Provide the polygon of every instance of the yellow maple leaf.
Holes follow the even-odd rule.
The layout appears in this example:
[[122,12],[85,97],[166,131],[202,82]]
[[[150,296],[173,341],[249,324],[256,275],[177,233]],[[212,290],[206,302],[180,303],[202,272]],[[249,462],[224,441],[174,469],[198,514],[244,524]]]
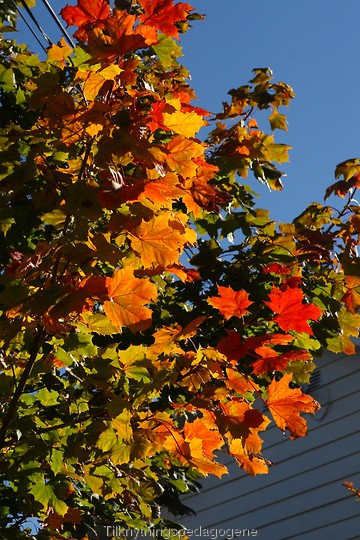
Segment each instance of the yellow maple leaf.
[[131,412],[127,410],[123,410],[121,413],[111,420],[111,424],[115,431],[118,436],[121,440],[128,441],[132,441],[133,433],[131,425],[131,420],[132,416]]
[[84,84],[83,89],[84,94],[87,100],[92,101],[97,97],[99,93],[104,82],[108,80],[114,80],[123,70],[115,65],[110,65],[96,72],[92,71],[79,72],[78,77],[85,80]]
[[47,59],[49,63],[55,65],[61,69],[64,69],[66,65],[66,59],[70,56],[72,52],[72,48],[68,45],[63,37],[62,37],[58,45],[52,44],[48,51]]
[[151,220],[142,222],[138,228],[135,235],[129,235],[132,248],[140,256],[142,264],[147,268],[159,266],[166,267],[174,263],[177,263],[184,244],[194,242],[194,230],[184,227],[183,223],[177,220],[170,220],[171,214],[166,213],[158,216],[154,216]]
[[194,112],[186,112],[176,111],[172,113],[163,113],[163,123],[165,127],[174,132],[185,137],[194,137],[197,132],[205,125],[203,118]]
[[166,146],[169,153],[166,158],[166,164],[172,171],[186,178],[191,178],[195,176],[199,165],[194,159],[198,158],[204,154],[204,146],[196,141],[185,139],[179,135],[173,138]]
[[177,323],[173,326],[165,326],[157,330],[153,335],[155,342],[149,348],[152,354],[159,354],[163,353],[167,354],[177,352],[183,352],[181,348],[177,344],[178,341],[186,340],[192,337],[196,334],[198,326],[208,317],[204,316],[200,316],[195,319],[184,328],[183,328]]

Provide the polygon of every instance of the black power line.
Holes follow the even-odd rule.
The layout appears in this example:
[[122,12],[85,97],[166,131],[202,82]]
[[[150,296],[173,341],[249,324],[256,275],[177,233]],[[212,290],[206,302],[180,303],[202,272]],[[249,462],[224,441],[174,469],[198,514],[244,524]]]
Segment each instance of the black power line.
[[58,26],[72,48],[76,47],[75,46],[75,45],[61,22],[49,3],[48,0],[42,0],[42,1],[46,8],[49,12],[57,25]]
[[26,0],[20,0],[20,2],[33,22],[42,35],[49,45],[52,45],[52,41],[50,39],[43,30],[27,4]]
[[[35,25],[35,30],[32,26],[28,21],[14,0],[10,0],[14,7],[25,24],[41,47],[46,53],[47,50],[38,34],[40,32],[41,35],[45,40],[48,45],[54,44],[44,31],[38,21],[34,14],[29,7],[26,0],[19,0],[26,13],[30,18],[31,22]],[[46,9],[50,14],[52,18],[71,47],[74,49],[75,45],[67,32],[65,28],[51,6],[48,0],[42,0],[43,3]]]
[[12,3],[14,7],[18,13],[20,17],[28,28],[36,40],[39,44],[42,49],[46,52],[46,48],[45,47],[34,30],[33,29],[24,16],[17,5],[16,4],[14,0],[11,0]]

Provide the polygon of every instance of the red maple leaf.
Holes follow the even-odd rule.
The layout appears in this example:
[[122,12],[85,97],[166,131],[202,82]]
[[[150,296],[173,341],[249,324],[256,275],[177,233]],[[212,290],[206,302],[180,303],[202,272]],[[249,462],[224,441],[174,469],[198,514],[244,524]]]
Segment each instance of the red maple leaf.
[[264,302],[273,312],[277,314],[274,319],[280,327],[285,331],[294,330],[300,332],[305,332],[311,335],[314,333],[307,322],[309,320],[318,320],[324,310],[312,303],[303,303],[304,298],[301,289],[295,288],[289,288],[283,291],[274,287],[269,295],[270,302]]
[[73,36],[81,40],[86,40],[87,36],[86,27],[103,27],[103,21],[109,17],[111,12],[109,4],[106,0],[78,0],[78,4],[74,6],[67,5],[62,9],[60,13],[62,17],[66,22],[68,27],[77,25],[78,29]]
[[263,273],[265,274],[272,273],[282,275],[290,274],[290,269],[278,263],[272,263],[274,264],[267,265],[263,267]]
[[244,358],[249,352],[254,350],[264,344],[283,345],[287,345],[294,340],[294,337],[288,334],[282,334],[278,333],[274,334],[266,334],[262,336],[251,336],[243,341],[239,333],[234,330],[227,331],[227,336],[221,339],[217,345],[217,350],[226,356],[231,363],[235,363],[242,358]]
[[236,330],[231,330],[227,332],[227,336],[222,338],[219,342],[216,347],[218,351],[225,355],[231,363],[236,363],[243,355],[243,342],[241,336]]
[[174,5],[173,0],[139,0],[139,4],[144,8],[144,13],[140,16],[140,20],[147,25],[155,27],[161,32],[167,35],[178,39],[178,30],[174,23],[186,20],[188,15],[193,8],[190,4],[180,3]]
[[255,375],[277,371],[281,371],[287,368],[289,362],[298,361],[306,361],[312,358],[306,350],[294,350],[279,354],[270,347],[266,346],[261,346],[254,351],[259,355],[259,359],[251,363],[252,368]]
[[294,277],[288,278],[282,283],[281,283],[280,287],[279,287],[281,291],[283,291],[289,288],[298,288],[298,287],[302,280],[301,277],[296,276],[292,276]]

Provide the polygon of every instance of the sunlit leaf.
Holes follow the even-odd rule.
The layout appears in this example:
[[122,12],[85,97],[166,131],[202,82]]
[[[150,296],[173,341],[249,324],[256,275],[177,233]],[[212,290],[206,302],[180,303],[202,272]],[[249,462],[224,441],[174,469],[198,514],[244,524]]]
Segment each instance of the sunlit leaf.
[[306,435],[307,431],[307,424],[305,419],[299,415],[303,412],[308,413],[313,413],[321,406],[310,396],[305,394],[298,388],[290,389],[289,384],[292,378],[292,374],[285,374],[279,381],[273,380],[268,388],[267,405],[277,426],[282,430],[288,429],[292,439]]
[[248,313],[247,307],[248,307],[253,303],[248,298],[248,293],[242,290],[238,291],[234,291],[231,287],[218,286],[218,290],[219,296],[215,297],[211,297],[207,299],[208,303],[219,310],[223,316],[227,319],[233,316],[241,318]]
[[150,326],[151,322],[152,311],[146,305],[155,299],[157,293],[155,285],[146,279],[139,279],[135,277],[131,266],[123,269],[115,271],[113,277],[106,278],[106,284],[110,299],[104,302],[104,311],[114,325],[120,328],[126,326],[133,330],[138,329],[144,329]]
[[191,5],[180,2],[174,5],[173,0],[139,0],[139,3],[144,10],[144,14],[140,16],[140,20],[148,25],[154,26],[163,33],[172,37],[178,38],[178,29],[175,25],[176,22],[185,20],[192,9]]
[[170,114],[164,112],[163,119],[163,125],[170,130],[178,134],[182,135],[186,137],[193,137],[198,132],[201,127],[205,125],[203,118],[194,112],[187,112],[185,113],[178,111]]
[[317,320],[321,315],[323,310],[314,304],[307,304],[303,303],[304,298],[301,289],[296,288],[294,289],[290,288],[283,291],[274,287],[269,295],[270,301],[264,303],[277,315],[273,318],[284,331],[294,330],[300,332],[305,332],[311,335],[314,333],[307,322],[309,320]]
[[195,239],[194,233],[191,229],[187,229],[181,224],[169,219],[169,215],[163,214],[146,221],[143,221],[137,231],[137,235],[130,235],[131,247],[140,255],[143,265],[148,268],[160,265],[165,267],[178,262],[181,250],[186,243],[192,243]]

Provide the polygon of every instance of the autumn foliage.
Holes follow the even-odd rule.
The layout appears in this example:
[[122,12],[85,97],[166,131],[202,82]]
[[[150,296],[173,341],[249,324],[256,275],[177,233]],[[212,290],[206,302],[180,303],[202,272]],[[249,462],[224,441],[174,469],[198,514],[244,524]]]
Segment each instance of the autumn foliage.
[[[211,114],[195,104],[186,69],[177,62],[181,52],[178,39],[199,16],[190,4],[171,0],[140,0],[110,4],[105,0],[79,0],[76,6],[65,6],[60,13],[68,26],[75,26],[75,49],[63,39],[49,47],[44,61],[8,38],[1,42],[0,100],[2,116],[0,120],[1,362],[0,492],[3,506],[0,527],[3,538],[29,538],[21,525],[32,515],[43,525],[33,538],[80,538],[104,524],[153,530],[166,527],[160,511],[164,505],[181,514],[180,494],[194,488],[196,477],[227,473],[220,454],[228,454],[250,475],[268,473],[269,462],[262,453],[262,433],[272,423],[295,439],[308,433],[304,413],[314,413],[320,405],[300,389],[314,368],[313,357],[325,350],[354,354],[351,337],[358,336],[360,296],[359,258],[356,251],[360,229],[360,208],[353,200],[359,173],[358,160],[349,160],[336,167],[337,182],[327,191],[348,198],[340,211],[314,202],[290,224],[274,223],[266,210],[256,207],[247,174],[277,190],[282,188],[280,164],[288,160],[289,146],[275,142],[274,131],[286,129],[286,117],[278,111],[295,97],[291,88],[282,82],[274,83],[269,69],[256,69],[249,84],[230,91],[231,100],[219,114]],[[258,128],[264,110],[269,120],[271,135]],[[205,143],[199,137],[200,128],[213,125]]]

